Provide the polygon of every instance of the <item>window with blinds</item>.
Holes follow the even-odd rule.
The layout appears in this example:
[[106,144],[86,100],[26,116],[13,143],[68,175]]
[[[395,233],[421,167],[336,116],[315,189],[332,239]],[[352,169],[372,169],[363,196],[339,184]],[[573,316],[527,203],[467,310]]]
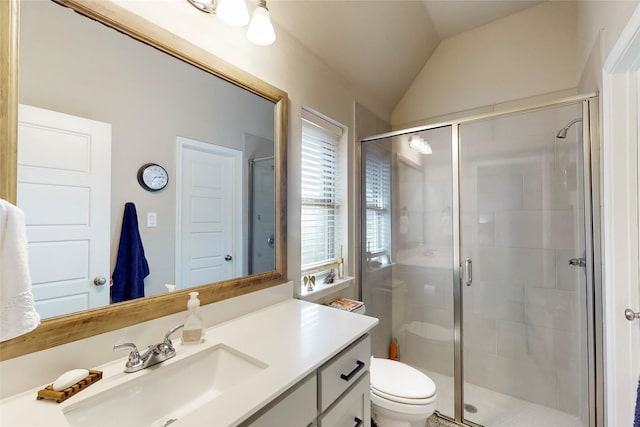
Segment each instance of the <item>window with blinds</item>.
[[301,199],[301,268],[303,272],[317,269],[323,266],[335,263],[338,259],[340,242],[339,227],[340,207],[338,189],[338,146],[342,129],[306,111],[303,110],[302,131]]
[[365,168],[366,237],[366,252],[377,256],[391,253],[391,169],[389,152],[373,143],[368,143],[364,146]]

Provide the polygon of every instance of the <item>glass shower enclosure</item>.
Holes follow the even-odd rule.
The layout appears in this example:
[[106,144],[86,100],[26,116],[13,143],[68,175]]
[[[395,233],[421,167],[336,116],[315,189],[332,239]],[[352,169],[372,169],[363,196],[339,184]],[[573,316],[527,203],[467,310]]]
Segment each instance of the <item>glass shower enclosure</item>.
[[596,372],[595,286],[592,204],[592,165],[590,135],[590,98],[576,98],[542,106],[472,118],[367,138],[361,145],[362,194],[361,199],[361,294],[369,314],[381,320],[372,334],[372,350],[375,357],[388,357],[391,341],[398,344],[399,360],[425,372],[437,385],[437,410],[442,416],[471,425],[499,426],[518,425],[595,426]]

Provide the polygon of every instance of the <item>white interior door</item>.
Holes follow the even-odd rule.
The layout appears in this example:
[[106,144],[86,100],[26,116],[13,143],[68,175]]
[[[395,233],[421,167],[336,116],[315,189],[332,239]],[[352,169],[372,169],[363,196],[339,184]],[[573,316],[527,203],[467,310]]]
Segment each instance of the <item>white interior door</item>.
[[[24,210],[29,246],[29,262],[36,308],[42,319],[107,305],[109,301],[110,162],[111,154],[111,125],[35,107],[20,105],[18,135],[18,190],[17,205]],[[93,278],[104,277],[104,283],[96,285]]]
[[177,228],[178,259],[176,273],[176,286],[180,289],[229,279],[236,276],[242,263],[242,241],[238,233],[240,229],[241,177],[242,151],[217,146],[184,138],[178,138],[178,159]]

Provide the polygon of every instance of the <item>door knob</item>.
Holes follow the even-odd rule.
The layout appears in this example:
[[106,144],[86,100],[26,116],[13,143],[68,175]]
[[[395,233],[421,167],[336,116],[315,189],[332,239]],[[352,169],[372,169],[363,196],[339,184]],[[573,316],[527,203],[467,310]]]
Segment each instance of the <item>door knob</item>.
[[228,254],[227,254],[224,259],[226,260],[224,261],[230,261],[232,260],[232,256]]
[[99,286],[105,285],[107,281],[105,277],[103,276],[98,276],[93,279],[93,281],[94,285]]
[[640,312],[634,312],[632,309],[628,308],[624,311],[625,318],[630,321],[637,320],[635,319],[640,319]]

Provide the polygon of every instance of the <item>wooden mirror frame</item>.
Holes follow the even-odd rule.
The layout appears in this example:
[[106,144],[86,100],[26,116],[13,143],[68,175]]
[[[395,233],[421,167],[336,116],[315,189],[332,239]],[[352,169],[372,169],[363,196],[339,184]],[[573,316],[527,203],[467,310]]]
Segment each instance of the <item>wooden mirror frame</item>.
[[[277,285],[286,282],[286,154],[288,103],[287,93],[225,62],[213,55],[117,5],[104,0],[54,0],[59,3],[175,57],[256,94],[275,103],[275,177],[276,235],[275,270],[166,294],[115,304],[109,306],[45,320],[32,332],[0,343],[0,361],[20,356],[183,311],[188,292],[198,290],[203,305],[212,303]],[[15,204],[17,199],[17,134],[19,27],[19,0],[6,0],[0,3],[0,197]]]

